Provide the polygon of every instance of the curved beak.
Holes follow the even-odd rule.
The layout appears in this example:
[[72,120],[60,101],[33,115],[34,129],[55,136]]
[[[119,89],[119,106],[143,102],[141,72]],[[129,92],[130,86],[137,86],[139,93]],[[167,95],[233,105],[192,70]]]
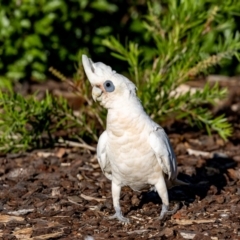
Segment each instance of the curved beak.
[[82,55],[82,59],[83,67],[88,79],[93,87],[94,84],[97,84],[98,77],[97,76],[95,73],[95,69],[94,64],[91,59],[86,56],[87,55]]

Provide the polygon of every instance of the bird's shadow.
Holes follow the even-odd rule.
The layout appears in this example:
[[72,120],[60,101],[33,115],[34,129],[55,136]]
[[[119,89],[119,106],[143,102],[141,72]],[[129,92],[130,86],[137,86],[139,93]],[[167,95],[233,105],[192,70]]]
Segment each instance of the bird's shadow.
[[[199,168],[196,168],[196,174],[191,176],[181,173],[178,175],[178,179],[179,179],[190,184],[187,186],[177,186],[172,188],[168,190],[169,194],[169,198],[170,202],[174,201],[181,202],[185,205],[194,202],[196,198],[200,199],[204,199],[207,195],[210,189],[210,188],[214,188],[214,194],[219,194],[223,188],[227,185],[228,178],[226,174],[228,169],[236,166],[237,165],[235,161],[231,159],[227,158],[221,158],[215,157],[206,161],[206,163]],[[144,204],[151,202],[157,204],[161,204],[161,200],[157,192],[152,191],[148,192],[142,192],[141,197],[140,203],[136,206],[131,207],[130,211],[133,210],[141,209]]]

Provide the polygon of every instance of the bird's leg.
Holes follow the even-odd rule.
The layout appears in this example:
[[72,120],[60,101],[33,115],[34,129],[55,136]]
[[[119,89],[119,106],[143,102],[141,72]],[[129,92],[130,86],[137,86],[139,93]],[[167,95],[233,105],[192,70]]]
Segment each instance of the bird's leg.
[[175,210],[170,211],[168,210],[169,206],[169,202],[168,193],[164,177],[160,177],[159,180],[155,186],[156,189],[162,201],[162,209],[160,215],[160,220],[165,219],[163,218],[167,215],[171,215],[175,213],[178,209],[178,208],[173,209]]
[[119,221],[128,223],[129,221],[129,219],[124,217],[122,214],[120,206],[120,198],[121,186],[120,186],[116,184],[112,181],[112,191],[113,205],[116,212],[114,215],[109,217],[109,219],[118,219]]

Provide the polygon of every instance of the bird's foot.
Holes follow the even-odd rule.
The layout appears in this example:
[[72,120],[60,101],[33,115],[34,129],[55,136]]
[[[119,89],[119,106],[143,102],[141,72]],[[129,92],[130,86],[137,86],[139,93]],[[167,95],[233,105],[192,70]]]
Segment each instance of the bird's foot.
[[160,220],[163,220],[167,215],[171,215],[175,214],[180,207],[180,206],[179,202],[174,208],[174,209],[170,211],[169,212],[168,207],[170,207],[164,204],[162,205],[162,209],[160,215]]
[[115,209],[116,213],[113,215],[107,218],[110,219],[117,219],[121,222],[128,224],[130,222],[128,218],[125,218],[122,214],[120,207],[115,207]]
[[121,214],[114,213],[116,214],[113,215],[108,217],[108,219],[112,220],[113,219],[117,219],[121,222],[125,223],[129,223],[131,221],[129,219],[125,217]]

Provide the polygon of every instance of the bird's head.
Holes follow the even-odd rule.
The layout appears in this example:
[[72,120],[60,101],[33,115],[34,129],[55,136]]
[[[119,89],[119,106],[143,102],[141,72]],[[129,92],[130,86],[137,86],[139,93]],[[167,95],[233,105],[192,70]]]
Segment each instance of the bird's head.
[[120,106],[122,101],[132,96],[136,96],[136,87],[130,80],[123,76],[117,73],[110,67],[101,62],[94,63],[92,60],[85,55],[82,55],[82,59],[83,67],[85,71],[86,75],[92,86],[92,96],[95,101],[99,101],[101,105],[108,109],[113,107]]

